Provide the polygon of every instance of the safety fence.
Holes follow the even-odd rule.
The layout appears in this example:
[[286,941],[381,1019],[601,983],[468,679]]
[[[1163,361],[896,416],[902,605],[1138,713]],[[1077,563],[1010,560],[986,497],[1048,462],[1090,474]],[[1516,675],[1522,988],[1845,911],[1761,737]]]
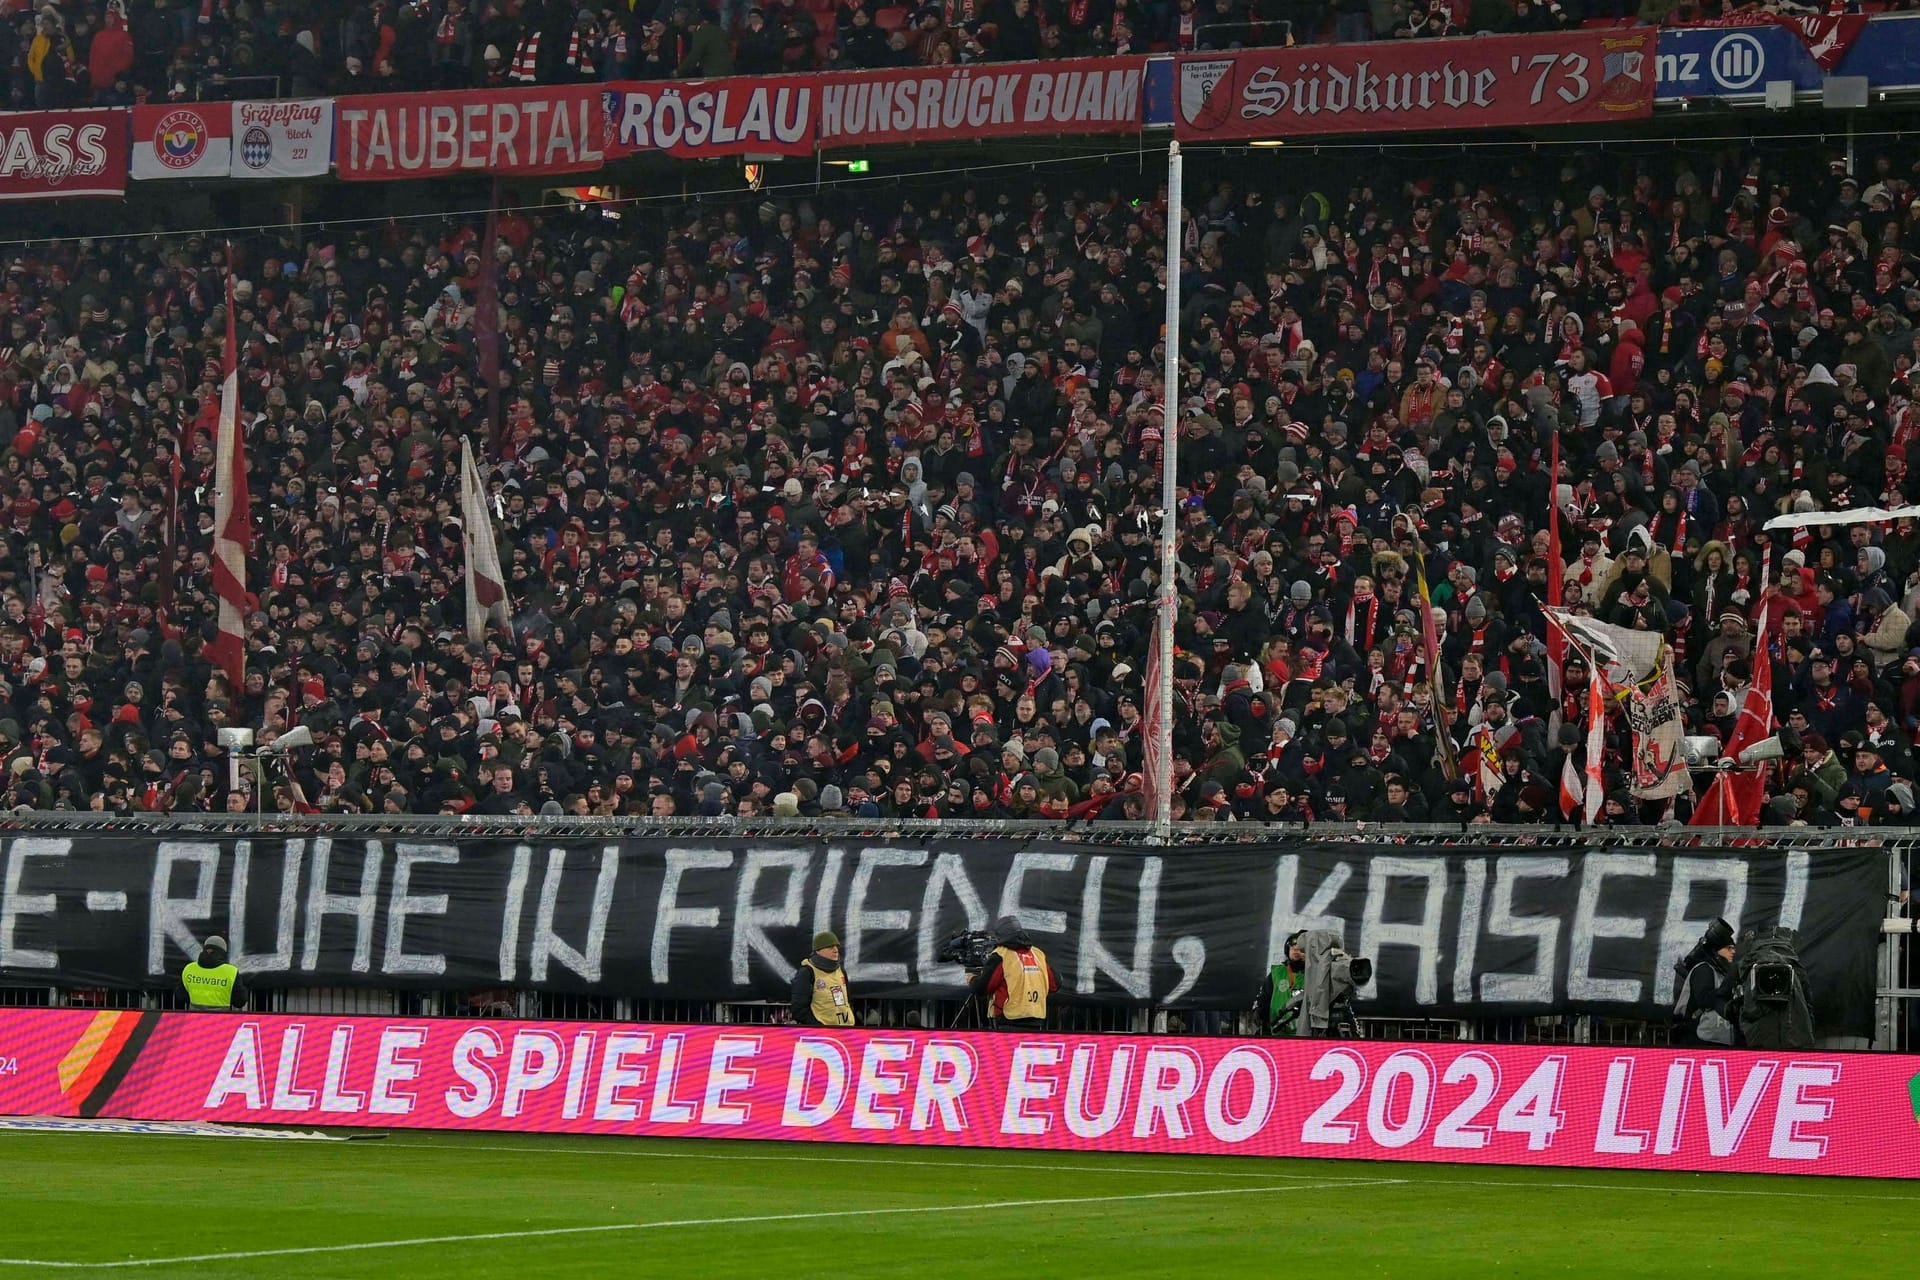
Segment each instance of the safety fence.
[[[511,819],[373,816],[364,818],[210,815],[157,819],[95,814],[43,814],[0,821],[0,849],[19,836],[106,840],[109,855],[123,843],[129,855],[165,841],[201,848],[244,840],[258,847],[280,839],[406,843],[511,841],[529,848],[548,842],[638,841],[649,847],[696,848],[723,841],[860,850],[879,845],[936,841],[964,864],[1012,841],[1097,855],[1150,855],[1176,874],[1185,858],[1199,865],[1245,844],[1284,857],[1289,849],[1377,856],[1385,849],[1413,855],[1479,855],[1493,861],[1591,855],[1730,863],[1738,857],[1785,857],[1813,870],[1863,851],[1884,851],[1886,873],[1874,960],[1871,1033],[1824,1037],[1830,1048],[1920,1050],[1920,977],[1913,944],[1916,919],[1909,898],[1920,831],[1641,828],[1586,831],[1540,827],[1319,824],[1309,829],[1247,824],[1176,824],[1166,840],[1152,824],[885,820]],[[595,991],[551,990],[524,982],[358,985],[283,980],[255,991],[253,1008],[279,1013],[776,1025],[789,1019],[784,1004],[767,998],[675,999],[671,987],[634,983],[648,995],[624,994],[616,972]],[[1609,1017],[1595,1012],[1371,1017],[1364,996],[1357,1007],[1368,1035],[1393,1039],[1498,1043],[1665,1045],[1670,1031],[1661,1017]],[[1151,1000],[1066,1000],[1054,1017],[1063,1031],[1098,1033],[1244,1035],[1257,1031],[1253,1005],[1261,970],[1245,973],[1243,997],[1195,1002],[1159,990]],[[181,1007],[173,982],[99,986],[82,981],[32,982],[13,970],[0,981],[0,1005],[162,1010]],[[854,999],[861,1024],[878,1028],[976,1027],[980,1014],[953,989]],[[20,893],[18,860],[5,861],[8,894]],[[7,935],[0,948],[20,945]]]

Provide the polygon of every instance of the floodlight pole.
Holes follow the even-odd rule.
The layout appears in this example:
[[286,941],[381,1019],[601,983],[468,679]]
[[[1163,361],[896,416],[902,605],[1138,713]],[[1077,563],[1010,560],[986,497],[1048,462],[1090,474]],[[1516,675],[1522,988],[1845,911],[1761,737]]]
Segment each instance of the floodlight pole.
[[1177,604],[1176,577],[1177,504],[1176,487],[1180,418],[1178,404],[1180,344],[1183,157],[1178,142],[1171,142],[1168,153],[1165,308],[1163,347],[1163,393],[1160,555],[1157,631],[1161,657],[1156,685],[1146,693],[1158,704],[1151,721],[1155,735],[1155,757],[1156,835],[1162,843],[1171,841],[1173,774],[1172,738],[1174,703],[1173,655]]

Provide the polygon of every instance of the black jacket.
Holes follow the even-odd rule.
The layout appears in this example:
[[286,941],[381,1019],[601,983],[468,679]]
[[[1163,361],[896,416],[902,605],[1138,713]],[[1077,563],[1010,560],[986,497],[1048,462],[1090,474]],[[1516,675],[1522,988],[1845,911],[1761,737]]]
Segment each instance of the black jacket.
[[1676,1042],[1694,1044],[1705,1043],[1699,1039],[1697,1029],[1700,1016],[1709,1011],[1717,1013],[1731,1022],[1736,1022],[1733,1000],[1736,977],[1733,964],[1715,951],[1693,963],[1688,972],[1688,1011],[1686,1021],[1677,1031]]

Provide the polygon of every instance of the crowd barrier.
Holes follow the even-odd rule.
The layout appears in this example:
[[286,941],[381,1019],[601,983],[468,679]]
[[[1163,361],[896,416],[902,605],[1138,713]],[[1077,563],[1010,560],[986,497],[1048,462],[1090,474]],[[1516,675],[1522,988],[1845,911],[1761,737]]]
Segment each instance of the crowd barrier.
[[1829,75],[1860,77],[1878,91],[1920,88],[1920,16],[1826,19],[1805,30],[1786,20],[1676,28],[1602,27],[1540,34],[1355,44],[689,81],[630,81],[453,92],[0,113],[0,201],[123,196],[129,182],[311,178],[386,181],[476,173],[555,176],[596,172],[621,157],[654,152],[687,159],[811,156],[858,147],[1038,136],[1094,137],[1170,127],[1184,142],[1203,143],[1405,130],[1422,131],[1603,124],[1645,117],[1656,103],[1701,98],[1757,103],[1771,83],[1787,82],[1800,94],[1819,90]]
[[1920,1058],[1894,1055],[1422,1045],[1362,1041],[1194,1039],[1015,1033],[824,1031],[647,1025],[0,1010],[0,1113],[141,1120],[848,1142],[1047,1150],[1308,1157],[1576,1167],[1891,1177],[1920,1177]]

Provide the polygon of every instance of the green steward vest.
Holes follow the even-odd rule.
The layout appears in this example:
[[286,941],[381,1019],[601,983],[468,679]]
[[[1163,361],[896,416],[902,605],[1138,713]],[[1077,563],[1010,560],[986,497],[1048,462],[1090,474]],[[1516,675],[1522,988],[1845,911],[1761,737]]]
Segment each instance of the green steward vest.
[[183,970],[182,981],[192,1007],[196,1009],[231,1009],[234,989],[238,978],[238,968],[229,962],[213,967],[202,966],[196,959]]
[[1292,995],[1302,987],[1304,980],[1304,970],[1297,972],[1282,963],[1271,966],[1270,973],[1272,992],[1267,1022],[1269,1027],[1291,1026],[1298,1012],[1297,1008],[1290,1016],[1285,1012]]

